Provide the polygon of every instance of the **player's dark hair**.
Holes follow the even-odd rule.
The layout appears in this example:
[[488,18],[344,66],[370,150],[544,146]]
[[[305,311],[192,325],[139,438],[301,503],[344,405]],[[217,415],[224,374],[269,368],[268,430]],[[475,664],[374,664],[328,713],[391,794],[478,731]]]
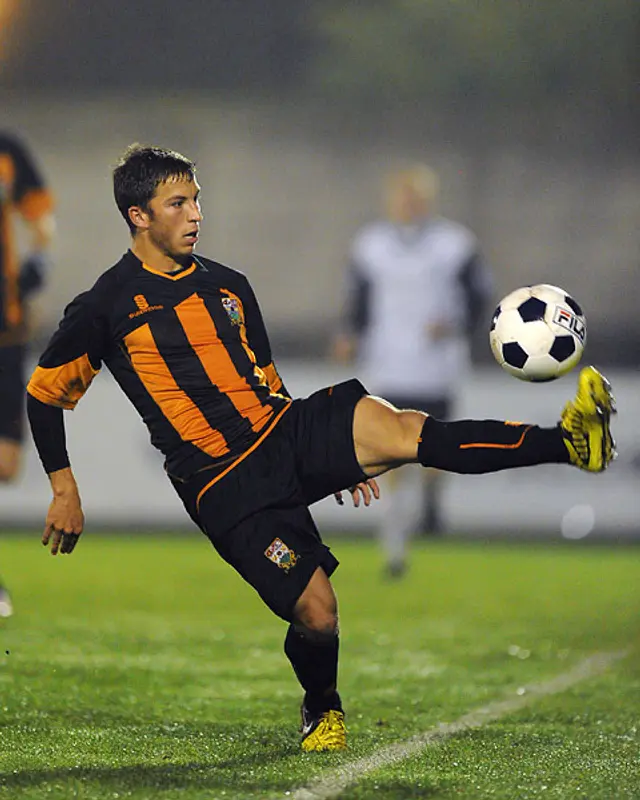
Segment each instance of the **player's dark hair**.
[[135,143],[129,146],[123,154],[113,170],[113,185],[115,202],[131,232],[135,234],[135,226],[129,218],[128,211],[132,206],[138,206],[147,212],[158,185],[172,178],[183,178],[194,181],[196,168],[194,162],[177,152],[163,148]]

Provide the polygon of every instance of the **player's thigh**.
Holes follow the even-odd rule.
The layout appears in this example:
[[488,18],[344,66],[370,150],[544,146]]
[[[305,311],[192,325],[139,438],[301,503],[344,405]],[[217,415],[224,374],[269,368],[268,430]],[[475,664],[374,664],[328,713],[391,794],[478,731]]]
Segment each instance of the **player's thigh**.
[[372,396],[366,396],[359,401],[355,409],[353,423],[353,434],[356,457],[361,468],[369,475],[376,475],[402,464],[416,462],[418,443],[426,415],[424,412],[398,409],[386,400]]
[[[270,609],[285,620],[292,621],[296,604],[319,567],[327,577],[337,568],[338,562],[327,546],[323,544],[310,512],[305,506],[267,508],[245,519],[229,531],[208,536],[218,552],[257,592]],[[202,519],[199,524],[206,530],[206,520]]]
[[10,480],[16,476],[19,470],[24,432],[24,381],[23,377],[24,361],[24,346],[13,346],[0,348],[0,480]]
[[353,419],[357,404],[367,393],[365,388],[358,380],[352,379],[318,391],[303,400],[294,401],[293,407],[283,419],[281,425],[291,444],[295,459],[295,474],[301,488],[305,504],[309,505],[338,491],[343,490],[366,479],[356,457],[353,435]]

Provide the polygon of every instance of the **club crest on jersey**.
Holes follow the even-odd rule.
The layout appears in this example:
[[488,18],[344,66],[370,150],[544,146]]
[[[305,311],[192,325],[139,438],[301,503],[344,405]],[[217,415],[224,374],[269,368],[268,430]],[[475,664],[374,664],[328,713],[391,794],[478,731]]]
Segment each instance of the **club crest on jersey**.
[[237,299],[233,297],[222,297],[221,301],[233,325],[242,325],[242,318],[240,305]]
[[289,548],[280,539],[276,537],[265,551],[265,556],[279,567],[287,571],[296,565],[297,560],[297,556],[294,551]]

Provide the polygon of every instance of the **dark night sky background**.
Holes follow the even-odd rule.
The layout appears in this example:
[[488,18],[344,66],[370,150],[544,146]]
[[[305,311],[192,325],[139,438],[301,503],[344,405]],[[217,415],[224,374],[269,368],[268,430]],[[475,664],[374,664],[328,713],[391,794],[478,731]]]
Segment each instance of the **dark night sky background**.
[[8,58],[1,64],[0,89],[107,92],[180,90],[228,96],[325,98],[378,106],[398,99],[447,105],[452,99],[477,109],[555,105],[563,112],[569,102],[587,112],[597,108],[638,122],[640,71],[640,2],[636,0],[561,0],[540,0],[527,4],[512,1],[436,0],[182,0],[5,0],[14,11],[16,26],[8,26]]
[[174,3],[159,3],[155,0],[139,0],[135,2],[70,0],[50,2],[23,0],[21,13],[27,22],[20,48],[15,48],[2,82],[29,88],[100,88],[109,89],[157,87],[216,90],[222,92],[243,90],[261,91],[286,88],[301,83],[313,44],[307,21],[312,4],[301,0],[243,0],[237,3],[226,0],[184,0]]

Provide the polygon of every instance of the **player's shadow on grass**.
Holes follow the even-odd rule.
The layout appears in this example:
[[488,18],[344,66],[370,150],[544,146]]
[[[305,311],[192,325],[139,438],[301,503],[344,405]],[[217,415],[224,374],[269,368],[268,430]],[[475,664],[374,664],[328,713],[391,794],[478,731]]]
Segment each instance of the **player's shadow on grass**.
[[[434,798],[441,797],[444,789],[443,785],[437,786],[418,786],[410,781],[406,780],[369,780],[365,786],[367,789],[371,790],[371,795],[378,795],[385,798],[393,798],[393,800],[418,800],[421,798]],[[340,796],[349,797],[348,789],[345,794]]]
[[[272,748],[267,751],[238,757],[215,763],[200,761],[183,764],[136,764],[118,767],[72,767],[44,770],[33,770],[6,774],[0,777],[0,790],[23,790],[54,785],[58,788],[67,786],[71,790],[81,785],[114,791],[139,790],[187,790],[222,789],[255,791],[259,793],[265,791],[265,781],[253,776],[251,767],[272,766],[280,760],[290,757],[296,751],[292,748]],[[284,769],[282,782],[269,778],[270,790],[288,789],[290,785]]]
[[[52,785],[72,791],[80,785],[113,791],[140,790],[147,792],[169,788],[179,790],[230,789],[264,792],[266,779],[271,789],[290,789],[286,768],[282,769],[282,780],[273,780],[273,766],[300,754],[298,737],[269,726],[249,726],[241,730],[235,725],[178,723],[174,726],[158,723],[138,727],[137,747],[129,739],[120,741],[127,760],[137,763],[113,765],[113,749],[118,743],[118,727],[131,724],[131,719],[115,714],[111,716],[100,714],[100,723],[92,722],[112,742],[107,754],[101,749],[73,744],[67,761],[72,765],[80,758],[91,761],[93,765],[61,766],[56,768],[9,771],[0,774],[0,796],[5,797],[8,793]],[[175,763],[183,752],[189,752],[191,759],[188,763]],[[67,713],[67,717],[79,726],[78,714]],[[53,738],[60,735],[60,730],[53,728],[47,734]],[[154,743],[150,749],[146,744],[147,738]],[[89,721],[82,715],[85,724]]]

